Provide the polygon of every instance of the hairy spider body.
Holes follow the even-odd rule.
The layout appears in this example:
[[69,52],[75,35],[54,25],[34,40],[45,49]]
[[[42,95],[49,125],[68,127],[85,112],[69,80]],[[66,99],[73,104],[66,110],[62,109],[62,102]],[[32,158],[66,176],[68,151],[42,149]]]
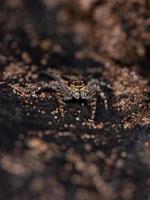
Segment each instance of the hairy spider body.
[[105,109],[108,109],[108,105],[106,97],[101,87],[104,86],[109,86],[104,82],[100,82],[96,79],[92,79],[87,83],[83,80],[78,78],[74,80],[65,80],[60,76],[57,74],[56,74],[52,76],[54,77],[55,81],[50,81],[49,83],[45,83],[43,86],[38,88],[38,91],[40,91],[44,89],[52,89],[56,91],[56,93],[59,105],[59,110],[63,118],[64,114],[64,106],[65,102],[74,98],[77,99],[89,100],[91,103],[91,119],[89,120],[93,121],[95,117],[96,109],[97,95],[99,95],[102,99],[104,103]]

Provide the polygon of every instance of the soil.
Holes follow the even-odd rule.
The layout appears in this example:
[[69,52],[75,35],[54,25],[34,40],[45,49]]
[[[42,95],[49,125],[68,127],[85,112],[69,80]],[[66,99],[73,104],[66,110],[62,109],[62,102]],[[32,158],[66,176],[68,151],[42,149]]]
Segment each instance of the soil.
[[[111,1],[83,0],[59,0],[55,1],[47,0],[43,1],[37,0],[9,0],[1,2],[0,10],[0,141],[0,200],[25,200],[30,199],[51,200],[150,200],[150,145],[149,141],[150,125],[149,99],[150,57],[150,37],[149,30],[150,26],[149,9],[149,2],[145,0],[115,0]],[[110,88],[104,86],[103,90],[107,97],[109,110],[105,110],[102,100],[98,97],[95,121],[92,125],[88,120],[91,115],[91,108],[87,101],[73,100],[65,102],[65,114],[63,118],[59,112],[55,112],[58,108],[58,101],[55,91],[51,90],[36,92],[39,87],[52,80],[51,71],[59,74],[63,77],[79,76],[86,81],[96,78],[110,85]]]

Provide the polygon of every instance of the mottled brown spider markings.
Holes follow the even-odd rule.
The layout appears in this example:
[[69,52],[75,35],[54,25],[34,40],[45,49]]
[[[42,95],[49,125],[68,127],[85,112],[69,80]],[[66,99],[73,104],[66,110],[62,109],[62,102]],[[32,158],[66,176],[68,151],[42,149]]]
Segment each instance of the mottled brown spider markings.
[[92,79],[88,82],[86,83],[84,80],[77,78],[74,80],[66,80],[62,78],[61,77],[60,75],[56,74],[52,76],[55,80],[56,81],[51,81],[47,83],[46,83],[41,87],[38,88],[38,92],[44,89],[52,89],[56,91],[56,93],[58,100],[59,106],[59,110],[61,114],[62,117],[64,117],[64,106],[65,102],[72,99],[73,98],[78,99],[82,99],[87,100],[91,102],[91,116],[90,120],[93,121],[94,121],[96,111],[97,95],[99,95],[103,101],[106,110],[108,107],[107,99],[103,91],[102,90],[102,86],[105,86],[110,87],[104,82],[99,82],[98,79]]

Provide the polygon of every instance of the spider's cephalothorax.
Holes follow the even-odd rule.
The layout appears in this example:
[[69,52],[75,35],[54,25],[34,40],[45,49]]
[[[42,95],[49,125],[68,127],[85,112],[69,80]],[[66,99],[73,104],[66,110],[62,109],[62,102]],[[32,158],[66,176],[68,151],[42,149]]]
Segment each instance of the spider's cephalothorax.
[[64,116],[64,102],[73,98],[78,99],[82,99],[89,100],[91,103],[91,110],[92,108],[91,115],[91,120],[93,121],[95,117],[96,109],[97,95],[99,95],[102,99],[104,103],[105,108],[108,109],[108,106],[106,97],[101,87],[103,86],[107,86],[108,85],[104,82],[100,82],[96,79],[92,79],[88,82],[87,83],[83,80],[82,79],[64,80],[60,75],[56,74],[54,75],[53,76],[55,80],[56,81],[50,81],[49,83],[45,83],[42,87],[39,87],[38,91],[40,91],[46,88],[48,89],[52,89],[56,91],[57,99],[58,97],[59,108],[61,115]]

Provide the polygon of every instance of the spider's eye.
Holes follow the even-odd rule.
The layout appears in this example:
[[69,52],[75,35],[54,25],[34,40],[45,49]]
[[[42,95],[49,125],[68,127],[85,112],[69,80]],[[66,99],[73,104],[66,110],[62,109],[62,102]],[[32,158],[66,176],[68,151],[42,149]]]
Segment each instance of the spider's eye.
[[77,86],[79,84],[76,82],[75,81],[74,86]]

